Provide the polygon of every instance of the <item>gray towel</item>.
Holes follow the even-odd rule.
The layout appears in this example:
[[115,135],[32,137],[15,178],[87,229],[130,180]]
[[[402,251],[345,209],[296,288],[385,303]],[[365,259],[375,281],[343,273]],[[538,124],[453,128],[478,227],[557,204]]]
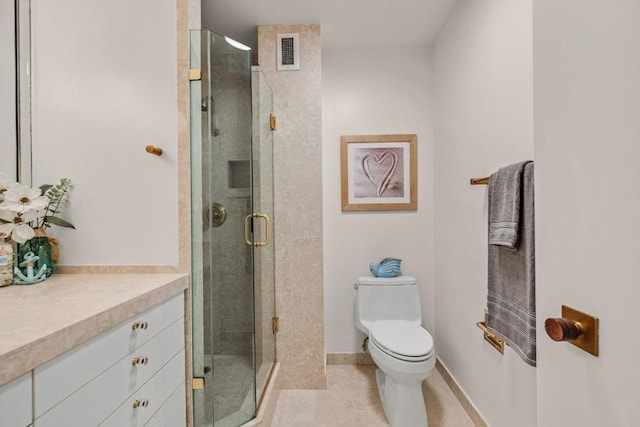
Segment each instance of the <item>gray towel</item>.
[[[491,332],[500,336],[530,365],[536,366],[536,325],[535,302],[535,252],[534,229],[534,164],[531,162],[526,164],[522,178],[519,226],[519,244],[516,250],[490,244],[488,246],[488,306],[487,327]],[[494,208],[493,204],[489,203],[489,218]],[[488,193],[491,201],[491,186]]]
[[519,232],[519,222],[521,203],[521,187],[522,175],[525,165],[531,161],[525,161],[501,168],[495,173],[490,176],[489,187],[489,206],[491,206],[489,213],[489,244],[501,246],[504,246],[510,249],[516,249],[518,244]]

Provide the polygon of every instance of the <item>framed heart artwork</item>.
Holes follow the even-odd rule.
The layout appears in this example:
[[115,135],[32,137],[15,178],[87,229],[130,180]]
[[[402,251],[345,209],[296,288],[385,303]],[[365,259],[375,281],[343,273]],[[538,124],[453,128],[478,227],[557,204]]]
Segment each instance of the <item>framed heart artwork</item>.
[[341,165],[342,211],[351,211],[417,210],[417,136],[413,134],[397,134],[395,135],[369,135],[341,136]]

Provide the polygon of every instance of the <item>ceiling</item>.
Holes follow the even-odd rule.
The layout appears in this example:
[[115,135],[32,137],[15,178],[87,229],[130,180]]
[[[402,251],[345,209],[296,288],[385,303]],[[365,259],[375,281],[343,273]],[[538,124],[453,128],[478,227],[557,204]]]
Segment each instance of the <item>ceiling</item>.
[[257,44],[257,25],[292,24],[320,24],[324,50],[348,49],[431,47],[459,0],[202,0],[202,27],[231,37],[254,48]]

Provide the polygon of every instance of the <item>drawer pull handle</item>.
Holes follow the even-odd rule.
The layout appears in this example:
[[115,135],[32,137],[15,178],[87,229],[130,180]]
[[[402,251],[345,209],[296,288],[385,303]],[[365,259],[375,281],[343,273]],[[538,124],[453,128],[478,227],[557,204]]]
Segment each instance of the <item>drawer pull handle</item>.
[[148,357],[137,356],[132,359],[132,365],[135,366],[140,364],[143,365],[149,364],[148,363],[149,360]]
[[132,325],[132,330],[134,330],[134,331],[139,329],[146,330],[148,327],[148,323],[146,322],[134,322]]
[[148,407],[149,406],[149,402],[146,398],[145,400],[135,400],[133,403],[133,409],[137,409],[141,407],[144,408]]

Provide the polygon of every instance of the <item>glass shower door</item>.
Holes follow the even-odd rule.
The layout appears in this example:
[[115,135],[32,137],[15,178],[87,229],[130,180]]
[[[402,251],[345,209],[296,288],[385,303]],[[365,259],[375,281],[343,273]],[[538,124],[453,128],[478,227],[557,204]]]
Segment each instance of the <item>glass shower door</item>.
[[192,262],[192,356],[194,382],[193,403],[194,426],[237,427],[253,418],[275,364],[276,352],[274,323],[275,301],[273,219],[273,171],[272,92],[259,67],[250,67],[250,52],[232,40],[208,31],[193,30],[191,34],[191,69],[197,71],[191,84]]
[[[266,79],[258,67],[252,67],[252,99],[253,141],[252,158],[254,211],[263,217],[265,223],[263,227],[256,223],[255,234],[254,267],[255,284],[256,388],[257,401],[260,402],[276,360],[275,312],[275,256],[273,239],[274,227],[269,219],[274,218],[273,187],[273,154],[274,134],[271,125],[273,98],[271,89]],[[269,224],[269,231],[265,226]]]
[[251,104],[251,52],[232,45],[226,37],[207,31],[191,31],[191,69],[201,69],[200,80],[191,82],[192,184],[192,248],[193,258],[192,281],[193,323],[193,378],[203,378],[204,387],[194,391],[194,426],[238,426],[253,418],[256,410],[255,371],[253,241],[252,223],[244,220],[253,213],[251,158],[252,153]]

